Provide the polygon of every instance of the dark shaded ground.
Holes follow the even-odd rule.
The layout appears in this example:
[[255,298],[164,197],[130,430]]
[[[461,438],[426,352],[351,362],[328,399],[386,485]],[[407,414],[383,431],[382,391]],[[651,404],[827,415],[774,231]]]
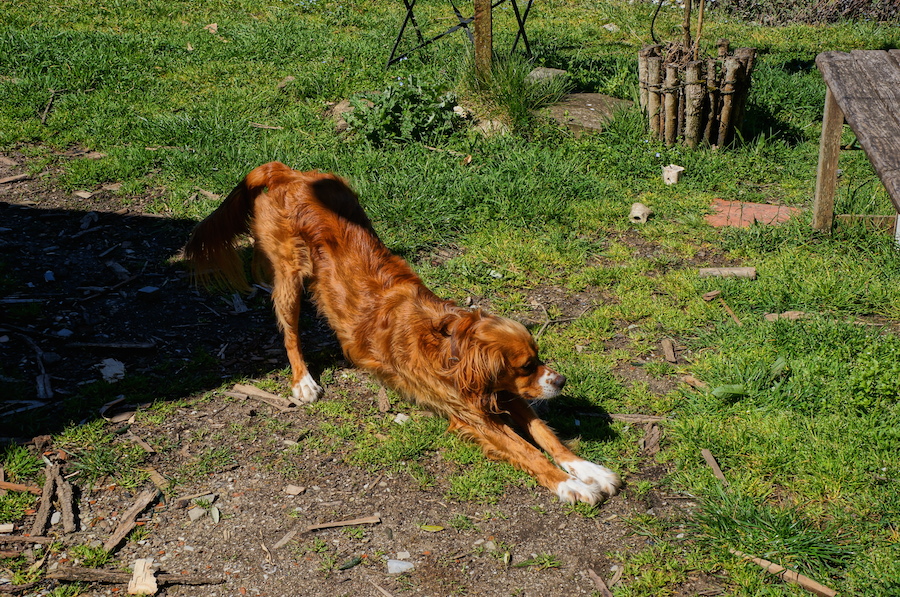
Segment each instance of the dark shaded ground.
[[[691,500],[653,490],[639,498],[631,490],[612,499],[589,518],[570,511],[543,489],[514,484],[493,504],[448,501],[446,471],[455,466],[434,453],[423,465],[436,482],[424,489],[406,473],[373,473],[347,463],[342,447],[289,451],[317,421],[297,409],[282,414],[266,404],[222,398],[208,393],[233,376],[281,379],[287,363],[265,294],[246,300],[247,312],[239,313],[224,297],[197,293],[173,258],[194,224],[141,212],[151,197],[129,198],[127,209],[113,192],[100,189],[88,200],[57,190],[41,178],[0,184],[0,413],[5,441],[29,441],[32,436],[57,433],[72,423],[93,420],[109,393],[98,366],[104,359],[116,359],[125,365],[125,378],[114,387],[131,402],[178,401],[164,417],[135,421],[121,440],[139,436],[155,448],[145,463],[164,477],[180,479],[175,495],[212,494],[221,519],[216,524],[208,514],[195,521],[171,498],[144,513],[143,539],[123,545],[106,569],[129,567],[136,558],[154,558],[162,572],[199,574],[224,580],[223,584],[166,587],[159,593],[172,596],[255,595],[589,595],[597,588],[585,572],[590,568],[608,581],[619,563],[613,553],[638,549],[649,543],[625,520],[642,513],[665,519],[680,518],[695,506]],[[80,530],[66,535],[57,524],[47,532],[64,545],[43,563],[48,570],[74,563],[69,547],[105,541],[140,490],[103,483],[92,489],[75,478]],[[303,345],[318,368],[337,365],[328,394],[354,397],[362,412],[374,411],[378,386],[342,362],[333,338],[321,323],[308,317]],[[382,522],[352,530],[332,529],[298,534],[276,550],[279,539],[310,524],[377,515]],[[573,297],[550,287],[539,292],[542,304],[560,306],[563,314],[578,316],[593,297]],[[716,594],[718,580],[700,576],[671,589],[675,595]],[[631,487],[642,480],[659,481],[666,471],[647,456],[640,472],[626,479]],[[54,392],[41,408],[15,412],[35,405],[35,379],[45,370]],[[0,161],[0,179],[25,172],[23,156],[8,154]],[[553,554],[561,565],[547,569],[515,566],[539,554]],[[403,575],[387,575],[385,559],[412,561],[416,568]],[[94,584],[83,595],[123,594],[125,586]],[[219,449],[231,456],[201,469],[196,465],[203,455]],[[69,455],[46,444],[44,454],[68,467]],[[449,523],[461,515],[471,520],[471,527],[456,529]],[[425,417],[404,404],[394,404],[394,411]],[[40,595],[53,583],[43,582],[24,594]],[[284,492],[288,484],[306,487],[298,496]],[[18,523],[15,535],[30,527],[30,515]],[[356,557],[362,563],[343,571],[337,568]],[[624,376],[642,379],[640,368],[623,372]],[[422,528],[422,524],[443,526],[436,533]],[[203,471],[185,479],[183,471]]]

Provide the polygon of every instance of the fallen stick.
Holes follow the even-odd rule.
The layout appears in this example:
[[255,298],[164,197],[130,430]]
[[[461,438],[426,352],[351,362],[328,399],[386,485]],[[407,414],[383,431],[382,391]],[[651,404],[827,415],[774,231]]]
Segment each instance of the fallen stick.
[[110,552],[114,550],[118,545],[131,531],[136,525],[136,518],[149,504],[156,500],[160,493],[156,487],[149,489],[140,494],[134,504],[123,516],[118,527],[109,539],[104,543],[103,547],[105,551]]
[[49,518],[55,486],[55,477],[50,470],[54,467],[48,467],[45,471],[45,482],[42,491],[42,500],[29,534],[33,536],[39,536],[43,535],[45,529]]
[[779,577],[784,581],[796,584],[809,591],[823,597],[833,597],[837,595],[836,591],[809,578],[797,572],[785,568],[779,565],[764,559],[752,556],[729,547],[729,552],[737,556],[755,563],[770,573]]
[[607,415],[610,419],[617,421],[629,423],[657,423],[666,419],[664,416],[658,416],[631,414],[619,414],[611,413]]
[[[237,384],[232,388],[232,392],[246,395],[243,397],[250,397],[270,405],[284,412],[289,410],[290,401],[285,398],[253,386],[242,384]],[[228,392],[224,394],[235,397]]]
[[659,426],[654,423],[648,426],[644,436],[640,442],[640,447],[643,453],[653,456],[659,451],[659,444],[661,437],[661,432]]
[[63,529],[65,533],[71,533],[77,530],[74,511],[74,501],[72,487],[67,481],[63,479],[59,467],[55,466],[52,470],[56,487],[56,491],[59,502],[63,525]]
[[368,582],[374,586],[384,597],[393,597],[393,595],[370,579],[368,579]]
[[132,282],[140,277],[139,274],[130,277],[114,285],[97,292],[94,294],[78,299],[78,302],[86,302],[94,299],[116,290]]
[[14,491],[27,492],[36,495],[42,495],[42,490],[40,487],[27,485],[4,481],[0,481],[0,489]]
[[731,317],[739,327],[742,327],[742,323],[733,311],[728,305],[722,297],[719,297],[719,301],[725,310]]
[[673,341],[665,337],[661,342],[661,348],[662,348],[665,360],[673,364],[677,363],[677,357]]
[[698,277],[704,278],[707,277],[734,277],[750,279],[752,280],[756,278],[756,267],[721,267],[719,268],[700,268],[698,271]]
[[707,302],[711,301],[718,298],[721,304],[726,311],[732,318],[738,326],[742,327],[743,324],[721,296],[721,290],[716,290],[714,291],[708,292],[702,295],[702,299]]
[[27,180],[31,178],[31,176],[27,174],[18,174],[20,175],[15,175],[1,179],[0,180],[0,184],[3,184],[17,182]]
[[728,482],[721,470],[715,458],[710,450],[704,448],[701,452],[704,459],[710,467],[715,477],[721,481],[724,486],[728,486]]
[[687,384],[696,389],[700,390],[708,388],[708,384],[690,375],[682,376],[682,381]]
[[[104,570],[60,566],[55,571],[47,573],[46,578],[56,580],[94,582],[120,584],[127,584],[134,574],[126,572],[116,572]],[[204,585],[221,584],[225,582],[225,578],[215,577],[208,577],[197,575],[191,575],[160,573],[155,576],[159,584],[168,585],[176,584],[183,585]]]
[[360,518],[342,521],[336,521],[317,524],[306,527],[303,532],[310,532],[312,531],[338,527],[351,526],[363,524],[379,524],[382,518],[374,516]]
[[598,590],[602,597],[613,597],[612,593],[606,584],[592,569],[588,568],[587,570],[587,574],[591,579],[597,587]]
[[130,350],[137,350],[152,349],[156,348],[156,343],[151,341],[152,342],[130,343],[113,342],[111,343],[85,342],[72,342],[67,344],[68,347],[75,348],[117,349]]
[[48,544],[53,542],[53,539],[48,537],[35,536],[5,535],[0,535],[0,543],[19,543],[42,544]]

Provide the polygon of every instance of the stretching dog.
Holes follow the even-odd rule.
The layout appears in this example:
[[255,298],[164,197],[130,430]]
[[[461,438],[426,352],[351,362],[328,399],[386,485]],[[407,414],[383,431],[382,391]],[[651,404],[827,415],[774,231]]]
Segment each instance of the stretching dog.
[[[276,161],[254,169],[194,231],[183,252],[202,283],[217,279],[239,290],[249,288],[234,242],[247,232],[254,238],[253,275],[272,279],[274,306],[292,369],[292,398],[297,404],[313,402],[324,392],[308,372],[299,344],[298,323],[302,293],[305,289],[333,328],[348,359],[415,402],[448,418],[450,429],[478,443],[488,457],[505,460],[527,472],[565,501],[593,503],[618,492],[622,482],[611,470],[575,456],[524,401],[557,397],[566,379],[539,360],[535,341],[522,324],[477,310],[465,310],[431,292],[403,259],[391,253],[378,237],[354,193],[342,179],[330,174],[295,171]],[[507,416],[556,461],[557,467],[509,426]]]

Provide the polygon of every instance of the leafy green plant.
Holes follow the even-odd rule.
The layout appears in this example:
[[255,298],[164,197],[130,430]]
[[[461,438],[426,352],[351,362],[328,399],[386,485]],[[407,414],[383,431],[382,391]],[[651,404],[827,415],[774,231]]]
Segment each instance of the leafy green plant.
[[112,555],[101,546],[93,546],[82,544],[71,547],[69,550],[72,556],[80,561],[83,566],[90,568],[98,568],[104,566],[112,559]]
[[851,370],[847,383],[851,405],[862,411],[887,408],[900,402],[900,340],[890,336],[885,342],[868,348],[860,354]]
[[545,553],[532,557],[514,565],[514,567],[529,567],[539,571],[552,568],[557,568],[562,567],[562,561],[554,555]]
[[345,115],[349,128],[375,146],[382,146],[389,143],[399,143],[429,141],[451,134],[459,118],[453,110],[456,104],[455,94],[443,92],[411,75],[391,83],[379,94],[356,94],[350,98],[354,109]]
[[43,468],[43,463],[39,456],[22,446],[11,446],[3,451],[2,465],[0,465],[11,481],[20,482],[33,477]]

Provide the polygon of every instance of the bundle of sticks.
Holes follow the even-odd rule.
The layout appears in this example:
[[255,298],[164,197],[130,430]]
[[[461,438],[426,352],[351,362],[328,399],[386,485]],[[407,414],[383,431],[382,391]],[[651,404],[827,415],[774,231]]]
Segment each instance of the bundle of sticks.
[[751,76],[756,56],[756,48],[739,48],[729,56],[729,41],[721,38],[717,43],[717,57],[698,60],[696,48],[682,43],[671,43],[664,47],[660,45],[648,45],[639,52],[640,105],[649,119],[651,133],[671,147],[679,138],[687,147],[695,148],[702,143],[714,146],[723,146],[732,141],[736,127],[742,122],[749,92]]

